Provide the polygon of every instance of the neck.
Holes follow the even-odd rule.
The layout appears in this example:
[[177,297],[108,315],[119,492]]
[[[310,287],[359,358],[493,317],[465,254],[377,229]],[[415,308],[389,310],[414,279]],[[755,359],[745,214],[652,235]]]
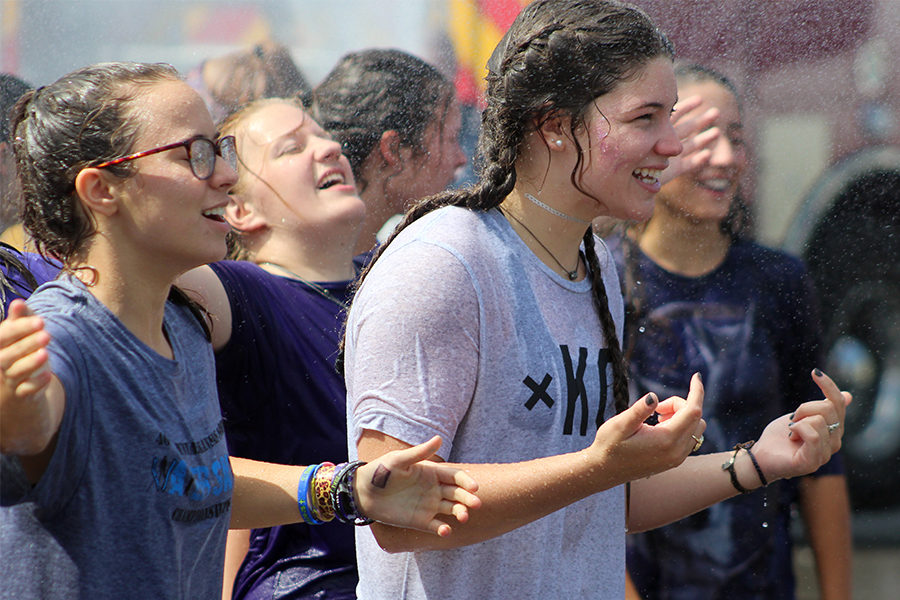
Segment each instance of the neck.
[[720,265],[726,256],[731,244],[730,238],[722,232],[718,221],[693,221],[683,218],[668,218],[657,204],[657,211],[647,224],[639,239],[639,245],[644,253],[659,265],[669,271],[687,276],[701,276],[710,272]]
[[74,266],[89,266],[93,269],[75,271],[77,277],[89,285],[89,291],[117,317],[127,329],[146,345],[161,355],[170,358],[174,355],[163,331],[165,303],[176,274],[161,273],[156,264],[138,264],[152,261],[128,261],[129,253],[120,249],[115,252],[108,252],[101,247],[89,252],[83,263]]
[[589,225],[560,217],[546,210],[527,199],[522,192],[515,190],[501,203],[500,210],[507,215],[513,229],[538,258],[553,270],[568,278],[573,269],[578,273],[577,279],[581,278],[587,269],[580,258],[579,250],[585,232]]
[[353,262],[355,236],[347,234],[345,238],[337,235],[329,236],[327,244],[321,237],[281,241],[271,238],[258,248],[254,248],[250,245],[250,260],[275,274],[283,276],[287,274],[268,268],[265,263],[277,265],[306,280],[323,282],[332,281],[343,281],[351,279],[355,276],[355,268]]
[[368,181],[366,187],[360,195],[366,206],[366,216],[361,227],[361,232],[354,250],[355,254],[360,254],[370,251],[377,243],[377,235],[387,221],[396,214],[392,204],[386,197],[385,182],[380,180]]

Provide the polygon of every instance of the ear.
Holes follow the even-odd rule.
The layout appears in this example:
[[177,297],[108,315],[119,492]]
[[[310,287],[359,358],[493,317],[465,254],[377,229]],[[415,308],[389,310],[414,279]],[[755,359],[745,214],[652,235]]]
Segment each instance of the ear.
[[383,133],[378,143],[378,149],[385,164],[396,171],[401,170],[404,160],[402,152],[399,134],[396,130],[388,130]]
[[564,151],[570,142],[570,125],[571,119],[566,116],[554,115],[547,118],[538,128],[538,132],[547,147],[552,151]]
[[265,217],[258,209],[255,203],[248,200],[240,194],[232,193],[230,196],[230,201],[225,210],[225,218],[232,227],[240,232],[247,233],[260,230],[266,227],[268,223]]
[[75,176],[75,189],[83,205],[92,213],[110,217],[118,211],[119,206],[117,198],[114,192],[119,179],[96,168],[89,167],[83,169]]

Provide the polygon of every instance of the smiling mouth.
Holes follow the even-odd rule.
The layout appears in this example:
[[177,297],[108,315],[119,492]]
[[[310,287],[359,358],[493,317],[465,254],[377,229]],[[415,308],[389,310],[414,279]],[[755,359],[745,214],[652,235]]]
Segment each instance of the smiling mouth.
[[316,189],[322,190],[327,189],[336,185],[340,185],[345,183],[345,178],[342,173],[337,172],[329,174],[320,181]]
[[660,175],[661,175],[662,171],[658,169],[641,168],[633,171],[632,175],[636,178],[649,185],[654,185],[658,184]]
[[211,209],[207,210],[202,213],[204,217],[216,221],[221,222],[225,222],[224,213],[225,215],[225,207],[218,207]]
[[715,192],[726,192],[731,188],[732,184],[731,180],[724,178],[712,178],[697,181],[698,186]]

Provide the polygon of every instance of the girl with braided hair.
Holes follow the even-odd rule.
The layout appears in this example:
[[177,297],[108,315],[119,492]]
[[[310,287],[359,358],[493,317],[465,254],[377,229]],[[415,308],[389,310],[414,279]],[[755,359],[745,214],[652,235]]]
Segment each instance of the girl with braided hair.
[[[846,398],[824,374],[814,375],[827,399],[808,403],[768,425],[751,452],[745,449],[685,459],[703,441],[702,382],[694,375],[686,398],[659,399],[651,392],[630,407],[621,347],[623,302],[612,256],[593,236],[590,223],[600,215],[644,221],[650,214],[662,171],[684,149],[670,118],[677,96],[670,43],[640,10],[618,2],[598,0],[537,0],[524,8],[491,56],[479,149],[481,178],[473,188],[433,195],[412,208],[365,272],[349,313],[345,337],[349,451],[363,458],[406,447],[439,432],[447,442],[437,458],[463,463],[478,481],[483,507],[446,542],[381,525],[356,533],[361,598],[622,598],[625,590],[625,532],[657,527],[764,482],[814,471],[838,449]],[[655,411],[659,423],[645,423]]]

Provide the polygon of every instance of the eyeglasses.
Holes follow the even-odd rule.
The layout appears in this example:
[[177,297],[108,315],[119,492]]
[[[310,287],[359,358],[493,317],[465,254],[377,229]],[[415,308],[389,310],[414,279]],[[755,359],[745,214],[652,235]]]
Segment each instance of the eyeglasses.
[[214,141],[202,136],[197,136],[178,142],[114,159],[94,166],[96,168],[104,168],[176,148],[183,147],[187,148],[189,163],[194,176],[201,180],[209,179],[214,174],[216,155],[221,156],[233,169],[237,169],[237,156],[234,136],[228,135]]

